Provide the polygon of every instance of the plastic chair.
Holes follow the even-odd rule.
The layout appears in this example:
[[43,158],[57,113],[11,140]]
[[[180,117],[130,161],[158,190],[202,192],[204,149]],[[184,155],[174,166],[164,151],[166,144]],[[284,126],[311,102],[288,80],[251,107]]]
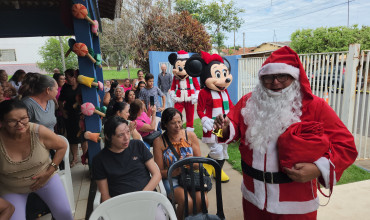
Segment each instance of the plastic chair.
[[[93,203],[93,210],[95,210],[101,203],[101,194],[98,188],[96,191],[95,197]],[[165,196],[167,196],[167,194],[162,180],[161,179],[158,185],[159,188],[159,192]]]
[[75,212],[75,206],[73,189],[71,172],[70,167],[69,156],[70,148],[68,140],[63,136],[59,135],[67,144],[67,149],[64,158],[65,168],[64,170],[60,170],[58,173],[65,189],[69,202],[72,212],[73,215]]
[[159,193],[151,191],[138,191],[117,196],[110,199],[98,206],[96,210],[94,210],[89,219],[92,220],[97,220],[101,219],[108,220],[135,219],[146,219],[144,220],[154,219],[158,211],[159,205],[162,205],[163,209],[171,220],[177,220],[176,215],[172,206],[168,199],[163,195]]
[[[200,169],[203,167],[203,163],[212,165],[215,169],[216,175],[216,186],[212,186],[216,188],[217,210],[216,215],[221,219],[225,219],[223,208],[222,196],[221,183],[221,168],[218,163],[214,160],[210,158],[196,157],[190,157],[178,161],[171,165],[168,171],[168,179],[170,187],[172,194],[174,194],[173,182],[172,178],[172,174],[177,168],[181,168],[185,166],[189,166],[190,173],[193,169],[194,163],[198,163]],[[208,211],[205,202],[205,196],[204,191],[201,191],[202,213],[203,215],[207,215]],[[189,216],[189,213],[187,201],[188,196],[187,195],[187,190],[185,186],[184,190],[185,198],[185,211],[184,216],[185,218]],[[195,198],[195,189],[192,184],[192,188],[191,193],[193,200],[193,213],[196,213],[196,204],[197,202]],[[194,172],[194,175],[200,175],[200,183],[204,182],[203,181],[203,176],[202,172]],[[195,184],[194,183],[193,177],[191,177],[191,183]],[[175,208],[175,202],[173,198],[172,203]],[[199,213],[191,215],[192,216],[197,215]],[[208,219],[207,217],[203,219]],[[181,174],[180,176],[179,178],[181,178]]]

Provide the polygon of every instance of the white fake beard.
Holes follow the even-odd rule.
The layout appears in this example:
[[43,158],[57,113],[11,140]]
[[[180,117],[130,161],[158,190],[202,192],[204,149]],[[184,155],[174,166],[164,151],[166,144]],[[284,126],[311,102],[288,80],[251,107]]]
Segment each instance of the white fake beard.
[[280,92],[274,92],[266,88],[259,82],[252,93],[251,98],[247,101],[246,106],[242,109],[241,113],[244,118],[244,122],[248,127],[245,135],[251,149],[256,150],[262,153],[266,153],[269,143],[273,143],[277,141],[278,137],[292,124],[300,121],[302,102],[302,95],[300,89],[300,85],[298,81],[294,80],[291,85]]

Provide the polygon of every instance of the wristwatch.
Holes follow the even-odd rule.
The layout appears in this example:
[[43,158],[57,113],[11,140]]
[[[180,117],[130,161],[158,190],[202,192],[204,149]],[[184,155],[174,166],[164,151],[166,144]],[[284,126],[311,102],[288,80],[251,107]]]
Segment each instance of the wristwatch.
[[53,168],[57,171],[59,169],[58,165],[56,165],[53,161],[52,163],[51,161],[50,166],[55,167]]

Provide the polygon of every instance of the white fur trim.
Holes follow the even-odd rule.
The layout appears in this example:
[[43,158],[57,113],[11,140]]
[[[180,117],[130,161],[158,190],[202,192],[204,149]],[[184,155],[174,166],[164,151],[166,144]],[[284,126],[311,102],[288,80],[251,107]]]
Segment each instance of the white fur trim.
[[261,68],[258,73],[260,79],[263,75],[282,74],[289,74],[294,78],[297,80],[298,78],[299,80],[299,75],[300,73],[299,68],[289,65],[285,63],[268,63]]
[[189,131],[194,132],[194,128],[188,127],[186,127],[186,130]]
[[188,53],[186,54],[177,54],[177,59],[188,59],[189,58],[189,54]]
[[[329,185],[330,181],[330,166],[332,165],[334,170],[334,166],[326,157],[322,157],[313,163],[318,167],[319,171],[320,169],[321,175],[322,177],[325,182],[325,188],[327,188],[327,189],[331,186]],[[334,173],[334,180],[333,185],[336,185],[336,181],[335,172]]]

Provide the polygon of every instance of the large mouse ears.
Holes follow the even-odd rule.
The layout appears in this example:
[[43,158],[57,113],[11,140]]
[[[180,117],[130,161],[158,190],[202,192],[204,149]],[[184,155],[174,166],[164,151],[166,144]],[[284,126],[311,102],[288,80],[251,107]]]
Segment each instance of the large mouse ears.
[[169,62],[172,66],[176,66],[175,65],[177,58],[177,53],[172,53],[168,56],[168,60]]
[[202,71],[204,67],[204,62],[202,58],[197,54],[195,54],[192,56],[186,61],[184,69],[186,70],[186,73],[192,77],[198,77],[200,76]]
[[226,64],[227,69],[228,67],[229,72],[231,72],[231,66],[228,60],[224,57],[221,58],[223,59],[225,66]]

